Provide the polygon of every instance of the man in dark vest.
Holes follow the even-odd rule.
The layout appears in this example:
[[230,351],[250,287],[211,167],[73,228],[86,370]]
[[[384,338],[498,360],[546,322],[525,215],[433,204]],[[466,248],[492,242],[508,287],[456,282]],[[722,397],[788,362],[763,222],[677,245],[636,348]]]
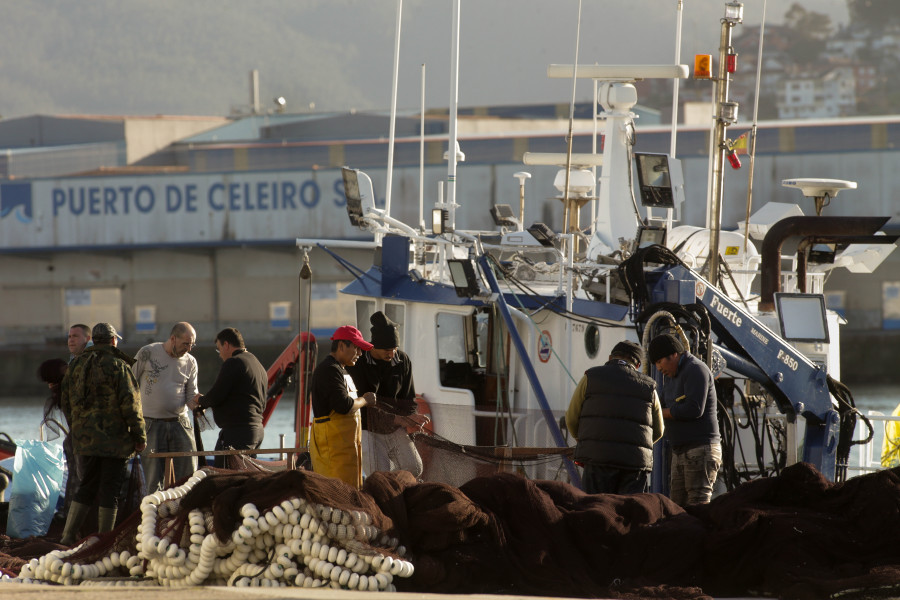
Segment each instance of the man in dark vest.
[[614,347],[607,363],[587,370],[575,390],[565,416],[567,429],[576,438],[575,461],[583,465],[583,486],[586,493],[604,493],[625,494],[649,492],[653,458],[653,444],[663,435],[663,418],[654,380],[638,371],[642,362],[642,348],[632,341],[621,341]]

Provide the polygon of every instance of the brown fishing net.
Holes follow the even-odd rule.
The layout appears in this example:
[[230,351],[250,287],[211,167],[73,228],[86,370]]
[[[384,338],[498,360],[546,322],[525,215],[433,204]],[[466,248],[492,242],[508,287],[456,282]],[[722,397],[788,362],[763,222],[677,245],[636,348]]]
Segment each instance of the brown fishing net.
[[[305,470],[272,473],[213,470],[182,497],[170,516],[160,516],[155,533],[186,541],[188,514],[194,507],[211,514],[208,528],[224,541],[241,525],[241,507],[252,502],[261,511],[294,497],[348,511],[364,511],[381,532],[400,541],[416,569],[411,577],[393,579],[399,591],[468,594],[479,593],[621,598],[700,598],[757,595],[794,599],[898,597],[900,590],[900,470],[885,470],[837,484],[827,481],[808,464],[788,466],[780,476],[748,482],[708,504],[681,508],[662,495],[589,495],[562,481],[534,480],[503,471],[511,464],[470,446],[455,450],[478,465],[463,473],[478,475],[457,486],[435,481],[416,481],[408,472],[376,473],[367,478],[361,490]],[[135,513],[114,531],[72,555],[69,560],[88,563],[116,551],[134,552],[140,513]],[[427,446],[439,462],[455,448],[429,439]],[[359,541],[358,552],[392,554],[382,543]]]

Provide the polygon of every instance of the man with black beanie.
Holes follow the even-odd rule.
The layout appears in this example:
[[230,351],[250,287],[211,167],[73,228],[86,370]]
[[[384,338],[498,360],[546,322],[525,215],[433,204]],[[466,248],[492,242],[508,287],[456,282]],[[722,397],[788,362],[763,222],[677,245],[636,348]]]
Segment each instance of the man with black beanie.
[[680,505],[709,503],[721,461],[721,450],[717,414],[717,398],[712,373],[706,364],[686,350],[680,340],[670,334],[663,334],[652,339],[648,349],[649,359],[665,378],[662,385],[663,415],[666,421],[665,435],[671,446],[672,455],[670,467],[670,498]]
[[371,339],[372,349],[364,352],[355,365],[347,368],[360,394],[373,391],[377,398],[377,405],[363,408],[363,459],[367,474],[377,471],[407,470],[417,478],[421,476],[423,469],[422,460],[407,432],[407,425],[421,427],[429,420],[426,416],[418,414],[410,357],[399,349],[398,326],[379,310],[371,316]]
[[566,427],[576,440],[575,460],[583,466],[583,488],[586,493],[602,493],[625,494],[649,492],[653,460],[653,444],[663,435],[663,418],[654,380],[638,371],[642,363],[642,347],[635,342],[623,341],[615,345],[606,364],[588,369],[576,387],[566,414]]

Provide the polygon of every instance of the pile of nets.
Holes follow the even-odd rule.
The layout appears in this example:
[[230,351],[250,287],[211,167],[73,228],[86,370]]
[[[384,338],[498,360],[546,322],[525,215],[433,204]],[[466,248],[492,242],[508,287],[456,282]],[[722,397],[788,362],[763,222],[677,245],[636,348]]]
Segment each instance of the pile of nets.
[[101,581],[117,584],[152,582],[167,586],[190,586],[205,585],[330,587],[373,591],[394,590],[393,577],[410,577],[414,565],[404,558],[406,551],[396,539],[383,534],[384,520],[371,499],[338,481],[305,471],[235,473],[198,471],[179,486],[144,497],[139,512],[107,536],[92,536],[71,550],[55,550],[22,566],[19,576],[22,580],[47,581],[67,585]]
[[[37,569],[70,573],[80,564],[82,579],[97,580],[101,571],[135,581],[246,585],[320,585],[360,589],[363,575],[366,589],[468,594],[480,593],[613,598],[700,598],[755,595],[802,599],[896,597],[900,594],[900,475],[899,470],[885,470],[837,484],[827,481],[809,465],[797,464],[776,477],[749,482],[709,503],[682,509],[660,494],[589,495],[564,482],[526,479],[510,472],[475,478],[460,486],[417,481],[407,472],[373,473],[361,491],[305,470],[272,474],[209,472],[178,497],[161,499],[154,511],[144,509],[105,538],[92,538],[68,554],[58,551],[30,563],[20,574],[35,577]],[[296,524],[287,508],[299,510],[304,507]],[[185,564],[197,564],[185,574]]]

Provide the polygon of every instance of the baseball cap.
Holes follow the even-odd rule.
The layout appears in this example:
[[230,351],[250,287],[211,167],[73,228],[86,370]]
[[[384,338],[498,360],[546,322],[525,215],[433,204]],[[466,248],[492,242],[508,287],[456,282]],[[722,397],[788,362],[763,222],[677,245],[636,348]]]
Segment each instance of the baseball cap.
[[111,340],[115,337],[122,341],[122,337],[117,332],[113,325],[109,323],[98,323],[93,326],[91,337],[92,336],[92,340],[101,342]]
[[374,346],[370,343],[366,342],[359,330],[352,326],[346,325],[338,328],[331,337],[330,339],[333,340],[349,341],[364,351],[371,350]]

